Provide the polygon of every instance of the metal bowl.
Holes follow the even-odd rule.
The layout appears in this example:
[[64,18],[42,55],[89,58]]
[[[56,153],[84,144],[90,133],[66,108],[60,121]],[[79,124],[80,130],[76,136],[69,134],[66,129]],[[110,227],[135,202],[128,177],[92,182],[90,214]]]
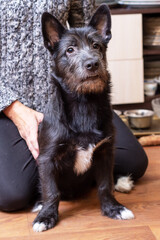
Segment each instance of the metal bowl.
[[124,112],[124,115],[128,118],[128,122],[131,128],[138,129],[146,129],[151,127],[152,122],[152,118],[154,114],[154,112],[150,110],[142,109],[137,109],[133,110],[129,110]]

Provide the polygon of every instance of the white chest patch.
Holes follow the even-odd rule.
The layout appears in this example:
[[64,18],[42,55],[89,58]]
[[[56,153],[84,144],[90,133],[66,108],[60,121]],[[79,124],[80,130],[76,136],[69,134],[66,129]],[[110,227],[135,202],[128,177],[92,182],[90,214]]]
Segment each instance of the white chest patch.
[[74,167],[74,172],[78,175],[82,174],[87,171],[90,167],[92,162],[92,158],[93,150],[95,146],[94,144],[89,144],[88,148],[86,149],[81,148],[83,147],[78,147],[77,150],[77,155]]

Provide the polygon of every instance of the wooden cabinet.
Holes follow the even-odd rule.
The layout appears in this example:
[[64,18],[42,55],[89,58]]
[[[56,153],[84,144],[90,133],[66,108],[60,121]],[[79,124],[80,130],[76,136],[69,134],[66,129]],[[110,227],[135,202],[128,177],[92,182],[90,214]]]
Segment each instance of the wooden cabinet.
[[142,102],[144,101],[143,79],[143,60],[141,59],[133,59],[135,60],[111,61],[109,63],[109,68],[111,72],[112,90],[112,103],[115,104],[124,104]]
[[112,16],[112,38],[108,46],[107,56],[108,60],[108,68],[111,74],[112,88],[112,104],[123,104],[143,102],[144,100],[144,93],[143,84],[144,80],[143,65],[143,39],[142,18],[142,14],[138,13],[138,14],[113,15]]

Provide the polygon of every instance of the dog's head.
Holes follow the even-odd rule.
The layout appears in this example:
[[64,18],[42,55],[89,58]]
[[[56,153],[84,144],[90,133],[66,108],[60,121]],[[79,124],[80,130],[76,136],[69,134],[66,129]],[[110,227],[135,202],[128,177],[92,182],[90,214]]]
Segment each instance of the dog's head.
[[106,48],[109,41],[111,37],[111,21],[110,12],[107,5],[103,4],[98,8],[89,22],[88,26],[81,28],[74,28],[69,30],[63,27],[59,21],[55,17],[48,13],[44,13],[42,16],[42,31],[44,39],[44,44],[46,48],[50,51],[54,58],[55,62],[55,71],[57,76],[63,79],[63,84],[67,86],[67,88],[73,92],[76,92],[80,94],[101,92],[105,89],[109,75],[106,69]]

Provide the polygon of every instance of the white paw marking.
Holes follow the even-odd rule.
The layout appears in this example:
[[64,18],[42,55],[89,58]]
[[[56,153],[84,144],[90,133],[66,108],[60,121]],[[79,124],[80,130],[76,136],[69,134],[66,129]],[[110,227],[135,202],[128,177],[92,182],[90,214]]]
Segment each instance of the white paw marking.
[[42,222],[41,223],[37,222],[33,225],[33,231],[36,232],[41,232],[47,230],[47,226]]
[[78,147],[77,151],[77,155],[74,167],[74,170],[77,175],[82,174],[85,172],[91,167],[92,159],[93,150],[95,146],[94,144],[89,144],[88,148],[86,149],[81,148],[83,147]]
[[38,212],[42,209],[43,205],[41,204],[37,205],[35,205],[32,210],[33,214],[35,212]]
[[115,186],[115,190],[119,191],[120,192],[129,192],[133,189],[134,185],[134,183],[130,176],[123,176],[125,177],[120,177],[117,182]]
[[133,212],[128,209],[124,207],[124,208],[125,209],[120,211],[120,215],[117,216],[118,219],[124,219],[122,220],[133,219],[134,218],[134,214],[132,213]]

